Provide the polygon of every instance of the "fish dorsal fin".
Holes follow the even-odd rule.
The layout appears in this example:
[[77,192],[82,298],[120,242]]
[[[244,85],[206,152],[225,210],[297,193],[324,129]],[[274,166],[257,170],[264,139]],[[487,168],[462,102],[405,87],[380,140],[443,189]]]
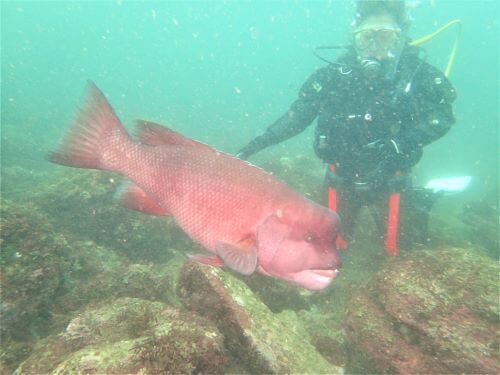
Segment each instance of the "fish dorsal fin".
[[232,244],[221,242],[217,243],[216,250],[217,254],[224,262],[227,266],[236,271],[245,275],[249,275],[253,273],[257,267],[258,260],[256,244],[254,238],[246,238],[236,244]]
[[123,207],[150,215],[159,216],[167,216],[171,214],[146,194],[147,193],[138,186],[129,181],[125,181],[120,185],[115,193],[115,200]]
[[140,142],[152,146],[173,145],[195,147],[201,147],[212,150],[213,149],[209,146],[186,137],[164,126],[151,122],[143,120],[136,120],[136,135]]

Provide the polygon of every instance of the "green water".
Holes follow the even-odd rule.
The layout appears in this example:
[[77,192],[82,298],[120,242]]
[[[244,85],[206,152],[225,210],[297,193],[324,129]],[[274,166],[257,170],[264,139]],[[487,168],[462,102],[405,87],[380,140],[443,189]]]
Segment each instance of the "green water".
[[[19,204],[32,201],[42,187],[61,177],[63,168],[45,162],[44,153],[54,148],[82,101],[87,80],[92,80],[101,88],[126,126],[130,129],[135,119],[145,119],[169,126],[177,131],[229,153],[234,153],[284,113],[295,99],[299,88],[314,70],[326,65],[311,53],[316,46],[346,43],[354,10],[351,1],[171,1],[165,2],[91,1],[1,1],[1,144],[2,196]],[[482,201],[488,208],[497,208],[499,173],[498,141],[499,107],[498,1],[422,1],[411,10],[413,24],[409,35],[416,38],[425,35],[453,19],[462,19],[462,35],[450,78],[458,94],[454,107],[457,122],[446,136],[425,148],[424,157],[413,170],[417,186],[433,178],[471,175],[473,179],[469,188],[441,206],[441,223],[455,220],[457,215],[468,215],[461,208],[468,202]],[[303,133],[288,141],[265,150],[252,158],[252,162],[264,167],[282,159],[303,155],[317,172],[311,180],[320,187],[322,177],[321,166],[312,149],[314,123]],[[430,63],[440,68],[445,68],[457,30],[452,27],[425,45]],[[307,191],[302,181],[296,180],[302,171],[278,175],[302,191]],[[452,231],[446,236],[454,245],[462,241]],[[41,209],[41,214],[54,215],[48,201]],[[355,278],[364,279],[357,262]],[[336,54],[327,52],[324,56],[334,60]],[[499,253],[494,247],[487,250],[495,256]],[[370,261],[358,260],[368,268]],[[299,165],[305,172],[310,167]]]
[[[144,118],[167,124],[179,131],[229,152],[233,152],[263,130],[286,110],[296,96],[299,87],[314,70],[325,64],[310,53],[314,46],[346,42],[353,11],[351,2],[291,2],[287,1],[227,2],[208,1],[204,2],[24,2],[4,1],[2,5],[2,138],[4,165],[23,164],[38,168],[47,168],[40,155],[57,141],[81,100],[86,80],[91,78],[106,93],[123,121],[130,125],[135,118]],[[463,21],[463,35],[450,77],[459,94],[454,107],[458,123],[447,136],[427,148],[425,157],[415,171],[424,180],[429,177],[455,175],[472,175],[476,178],[472,188],[480,193],[498,183],[498,7],[495,1],[445,1],[433,6],[425,1],[412,12],[414,20],[411,36],[420,37],[456,17]],[[444,67],[455,36],[454,30],[449,30],[428,43],[429,61],[439,67]],[[284,153],[311,153],[312,125],[307,132],[284,144],[263,153],[267,157],[278,157]],[[16,145],[27,151],[19,154]]]

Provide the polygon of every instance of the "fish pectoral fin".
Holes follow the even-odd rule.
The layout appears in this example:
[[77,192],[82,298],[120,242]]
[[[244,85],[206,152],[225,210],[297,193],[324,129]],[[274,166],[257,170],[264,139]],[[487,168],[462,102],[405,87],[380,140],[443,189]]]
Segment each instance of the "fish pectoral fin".
[[227,266],[236,271],[245,275],[250,275],[256,270],[258,261],[257,251],[254,245],[249,243],[249,241],[245,241],[240,246],[227,243],[219,242],[216,247],[217,254],[224,262]]
[[218,256],[214,255],[204,255],[200,254],[198,255],[188,255],[189,259],[200,263],[218,267],[222,267],[224,265],[224,261]]
[[148,196],[147,193],[138,186],[128,181],[124,181],[118,188],[115,193],[115,200],[123,207],[146,214],[158,216],[168,216],[171,214]]

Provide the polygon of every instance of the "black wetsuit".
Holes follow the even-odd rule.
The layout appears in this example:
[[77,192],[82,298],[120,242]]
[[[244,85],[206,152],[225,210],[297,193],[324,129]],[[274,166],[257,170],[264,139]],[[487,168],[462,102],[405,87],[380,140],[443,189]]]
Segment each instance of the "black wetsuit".
[[[380,199],[386,205],[386,193],[397,188],[390,186],[392,178],[398,170],[403,176],[421,159],[423,147],[444,135],[455,121],[451,105],[456,96],[454,88],[442,72],[421,59],[417,48],[407,46],[402,52],[394,80],[367,81],[356,61],[355,51],[351,50],[338,61],[343,65],[331,64],[315,71],[300,90],[298,99],[293,103],[288,111],[269,127],[264,134],[256,138],[242,149],[242,155],[246,157],[266,147],[281,142],[302,132],[317,118],[314,147],[316,154],[327,163],[335,166],[335,176],[333,180],[341,195],[339,211],[346,230],[350,232],[354,217],[362,204],[373,203]],[[361,192],[356,191],[355,186],[371,187]]]

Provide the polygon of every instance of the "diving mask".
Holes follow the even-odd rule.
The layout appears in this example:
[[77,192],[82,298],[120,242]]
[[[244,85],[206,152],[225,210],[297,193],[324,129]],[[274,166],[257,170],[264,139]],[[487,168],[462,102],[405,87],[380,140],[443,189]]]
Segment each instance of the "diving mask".
[[401,29],[397,28],[390,28],[386,27],[382,28],[374,28],[370,27],[370,28],[361,29],[354,32],[354,43],[355,47],[361,55],[369,55],[380,58],[380,55],[386,55],[390,58],[390,52],[399,48],[401,37]]
[[372,81],[380,78],[391,80],[394,78],[402,49],[404,37],[401,29],[394,24],[382,22],[370,22],[363,25],[354,31],[353,36],[354,47],[356,49],[358,61],[366,78]]

